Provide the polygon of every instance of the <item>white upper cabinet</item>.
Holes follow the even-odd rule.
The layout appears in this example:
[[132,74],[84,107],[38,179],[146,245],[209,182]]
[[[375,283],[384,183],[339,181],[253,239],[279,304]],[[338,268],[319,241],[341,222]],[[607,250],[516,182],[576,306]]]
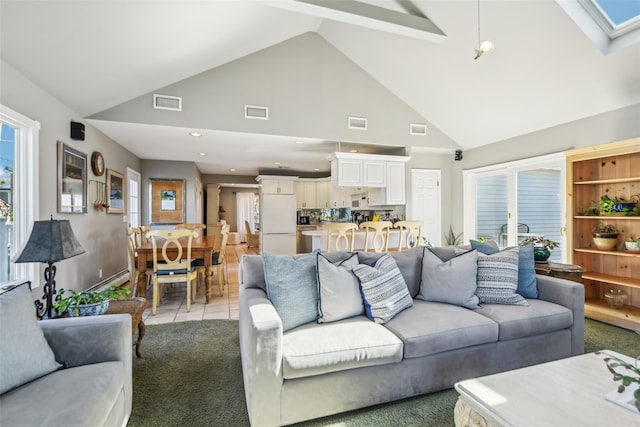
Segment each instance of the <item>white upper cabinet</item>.
[[329,179],[324,179],[316,182],[316,208],[327,208],[331,207],[331,183]]
[[256,179],[261,185],[261,192],[264,194],[295,194],[294,187],[294,182],[298,177],[295,176],[291,177],[285,177],[265,175],[259,175]]
[[296,181],[295,184],[296,206],[301,209],[310,209],[314,208],[323,207],[318,205],[317,200],[317,183],[314,181]]
[[[355,187],[362,186],[363,178],[363,166],[361,160],[347,159],[336,159],[336,165],[337,177],[338,181],[337,185],[343,187]],[[333,162],[332,165],[332,177],[333,173]]]
[[363,160],[362,163],[363,176],[362,181],[362,187],[385,187],[386,183],[386,173],[387,171],[386,166],[387,162],[383,160]]
[[370,189],[368,193],[369,201],[369,206],[400,205],[404,205],[406,202],[405,190],[406,192],[405,179],[405,162],[386,162],[386,169],[387,183],[385,188]]

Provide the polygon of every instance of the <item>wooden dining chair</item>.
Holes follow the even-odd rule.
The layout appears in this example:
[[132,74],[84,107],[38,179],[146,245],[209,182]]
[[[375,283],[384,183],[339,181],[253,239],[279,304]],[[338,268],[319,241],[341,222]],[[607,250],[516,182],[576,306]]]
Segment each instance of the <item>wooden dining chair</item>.
[[245,221],[245,228],[247,244],[247,247],[259,247],[260,241],[259,233],[253,232],[250,225],[249,221]]
[[[364,251],[369,252],[388,252],[388,248],[390,229],[393,225],[391,221],[367,221],[360,224],[360,228],[366,230],[364,246]],[[371,247],[369,244],[371,241]]]
[[[126,231],[128,240],[128,250],[131,268],[130,271],[130,281],[132,285],[132,292],[135,293],[138,288],[137,284],[139,276],[139,272],[137,248],[146,241],[145,233],[138,227],[128,227]],[[152,262],[147,262],[146,277],[148,283],[151,277]],[[144,297],[144,294],[139,296]]]
[[[212,258],[212,266],[218,273],[221,271],[219,265],[224,262],[224,253],[230,228],[229,224],[224,223],[224,224],[213,225],[207,229],[207,235],[214,237],[214,244]],[[198,274],[197,285],[198,287],[203,281],[199,278],[204,277],[205,271],[204,260],[195,260],[192,264],[197,270]],[[226,276],[223,282],[220,278],[218,279],[220,286],[220,296],[223,295],[224,284],[226,284]],[[191,296],[195,299],[195,291]],[[220,261],[220,257],[222,257],[222,261]]]
[[[353,252],[354,250],[355,232],[359,227],[353,223],[331,223],[326,226],[327,234],[327,251],[339,251],[343,250]],[[332,238],[335,233],[335,240],[333,248],[332,246]],[[350,231],[350,237],[348,237],[346,233]],[[341,248],[341,241],[345,245]]]
[[202,236],[204,236],[204,231],[207,227],[207,225],[206,224],[198,223],[180,223],[182,224],[178,224],[174,227],[177,229],[184,229],[193,230],[197,232],[198,234],[199,235],[195,237]]
[[218,277],[218,282],[221,296],[224,295],[224,288],[227,284],[228,280],[226,272],[226,264],[225,260],[226,256],[226,249],[230,227],[227,223],[222,228],[221,232],[220,245],[216,254],[214,251],[212,262],[212,266],[215,270]]
[[408,249],[413,248],[419,246],[422,235],[422,221],[399,221],[394,224],[394,228],[399,228],[400,234],[399,239],[398,250]]
[[[178,230],[157,230],[148,232],[147,235],[151,242],[153,250],[153,289],[152,314],[156,315],[156,308],[159,303],[163,285],[167,283],[186,282],[187,288],[187,311],[190,311],[192,288],[195,288],[197,276],[197,272],[191,265],[191,252],[192,240],[197,234],[194,230],[180,229]],[[158,254],[159,244],[161,249],[160,255]],[[185,251],[183,243],[186,243],[186,251]]]

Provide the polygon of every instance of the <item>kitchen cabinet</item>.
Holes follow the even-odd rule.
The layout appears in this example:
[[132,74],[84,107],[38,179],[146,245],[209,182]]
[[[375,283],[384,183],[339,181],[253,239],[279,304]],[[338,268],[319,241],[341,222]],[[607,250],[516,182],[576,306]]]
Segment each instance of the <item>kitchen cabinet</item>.
[[[342,187],[381,188],[385,188],[390,184],[389,171],[389,163],[405,165],[403,164],[410,159],[404,156],[395,156],[349,153],[338,153],[333,154],[329,159],[331,160],[331,177],[335,186]],[[397,186],[397,181],[392,184]]]
[[337,159],[332,165],[332,176],[334,176],[334,169],[338,180],[337,185],[341,187],[357,187],[362,186],[363,178],[362,161],[358,159]]
[[385,166],[386,170],[385,174],[387,178],[386,187],[382,188],[374,189],[369,190],[369,205],[372,206],[397,205],[404,205],[406,202],[405,190],[406,192],[405,177],[405,162],[386,162]]
[[350,204],[351,196],[351,192],[354,190],[350,188],[345,188],[333,185],[329,188],[331,189],[330,198],[330,208],[338,208],[351,207],[351,202]]
[[319,207],[317,203],[317,185],[315,181],[308,181],[296,181],[294,184],[296,199],[296,207],[300,209],[314,209]]
[[294,181],[299,177],[295,176],[289,177],[280,176],[260,175],[256,179],[261,185],[261,192],[264,194],[295,194],[294,185]]
[[[567,238],[569,263],[583,267],[582,281],[585,287],[585,316],[597,320],[640,332],[640,253],[624,250],[624,243],[629,237],[640,238],[640,216],[621,213],[602,215],[589,215],[589,209],[604,195],[630,200],[631,196],[640,194],[640,137],[627,141],[567,151],[566,169],[567,173]],[[613,250],[607,251],[596,249],[592,239],[592,227],[599,221],[613,225],[620,231],[617,244]],[[625,292],[628,299],[622,310],[609,307],[604,296],[610,290]]]
[[327,208],[331,207],[331,181],[328,179],[325,179],[316,181],[316,208]]
[[379,160],[362,160],[362,167],[363,173],[362,182],[362,186],[367,188],[380,187],[385,187],[387,183],[386,175],[387,169],[387,162]]

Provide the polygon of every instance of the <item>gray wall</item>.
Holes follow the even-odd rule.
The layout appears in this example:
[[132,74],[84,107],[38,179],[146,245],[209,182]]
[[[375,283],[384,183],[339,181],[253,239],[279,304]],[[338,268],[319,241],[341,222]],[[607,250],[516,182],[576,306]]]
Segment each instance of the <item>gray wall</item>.
[[[91,126],[86,123],[86,137],[84,142],[70,140],[70,121],[83,121],[80,117],[52,96],[47,93],[3,61],[0,65],[0,103],[40,123],[39,144],[39,210],[35,216],[39,219],[47,219],[51,213],[57,219],[68,219],[80,243],[87,253],[56,263],[57,273],[56,278],[57,288],[83,289],[91,286],[102,280],[97,276],[100,268],[103,272],[103,279],[128,268],[128,256],[125,230],[126,226],[122,215],[108,214],[96,210],[91,206],[96,197],[96,184],[89,184],[88,199],[89,205],[87,214],[65,214],[57,213],[57,141],[61,141],[86,154],[89,163],[92,151],[100,151],[104,156],[106,167],[124,174],[127,167],[140,170],[140,162],[138,158]],[[106,174],[101,177],[95,177],[89,167],[87,179],[104,181]],[[41,290],[35,292],[40,295]]]
[[[185,223],[192,223],[196,222],[197,215],[196,210],[196,197],[203,198],[202,194],[196,195],[196,179],[200,179],[200,173],[195,164],[191,162],[161,161],[154,160],[142,160],[142,171],[141,169],[142,180],[141,185],[142,189],[141,208],[141,222],[144,226],[150,224],[150,179],[185,179]],[[173,224],[172,226],[154,226],[151,228],[174,228]]]

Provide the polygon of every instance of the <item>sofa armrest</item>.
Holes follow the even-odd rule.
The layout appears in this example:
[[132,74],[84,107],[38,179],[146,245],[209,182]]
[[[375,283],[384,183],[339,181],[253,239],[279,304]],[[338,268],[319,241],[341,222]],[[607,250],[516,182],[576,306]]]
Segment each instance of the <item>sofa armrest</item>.
[[539,293],[539,299],[564,306],[571,310],[573,314],[573,325],[571,329],[572,339],[572,354],[577,355],[584,353],[584,310],[585,292],[583,284],[576,282],[544,275],[537,275],[537,285]]
[[251,424],[255,426],[280,426],[280,393],[283,381],[282,370],[282,357],[283,335],[282,322],[274,307],[267,298],[265,292],[260,289],[241,287],[239,299],[239,334],[245,395],[247,403],[247,408]]
[[131,414],[132,402],[132,325],[130,314],[116,314],[84,317],[77,317],[43,320],[38,323],[55,355],[57,361],[64,362],[71,367],[110,361],[121,361],[124,371],[125,382],[124,387],[127,414]]

